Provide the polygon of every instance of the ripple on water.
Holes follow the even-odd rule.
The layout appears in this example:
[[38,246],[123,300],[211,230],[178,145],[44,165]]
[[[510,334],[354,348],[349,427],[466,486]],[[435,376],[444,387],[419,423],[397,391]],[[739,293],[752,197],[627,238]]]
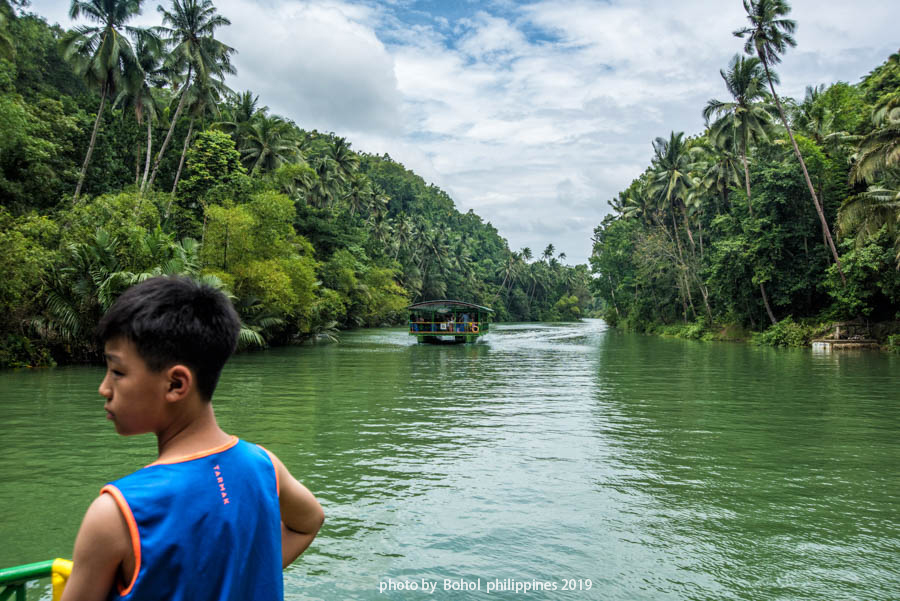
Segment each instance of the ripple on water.
[[[542,593],[541,599],[655,600],[710,599],[894,599],[899,588],[900,500],[897,387],[900,359],[876,354],[833,355],[643,337],[607,330],[600,321],[578,323],[495,325],[479,345],[419,346],[400,328],[345,333],[340,344],[270,350],[237,356],[224,372],[215,403],[225,429],[266,445],[320,498],[329,520],[311,549],[285,573],[286,599],[423,599],[422,591],[378,594],[380,581],[461,578],[535,580],[592,579],[591,591]],[[5,425],[0,475],[17,485],[0,490],[0,539],[18,543],[0,546],[0,566],[68,554],[78,520],[59,522],[57,515],[81,515],[100,484],[147,462],[155,450],[151,438],[120,439],[103,420],[95,392],[100,372],[93,368],[0,373],[0,417]],[[522,599],[521,595],[480,591],[441,598]],[[61,497],[55,484],[60,474],[78,474]]]

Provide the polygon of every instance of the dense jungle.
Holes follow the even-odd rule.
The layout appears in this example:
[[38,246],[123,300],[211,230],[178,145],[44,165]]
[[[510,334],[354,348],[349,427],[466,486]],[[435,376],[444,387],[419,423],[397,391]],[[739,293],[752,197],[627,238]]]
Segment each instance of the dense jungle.
[[209,0],[176,0],[159,8],[160,26],[140,29],[127,25],[144,7],[136,0],[75,0],[70,13],[81,24],[69,31],[48,23],[23,0],[0,0],[0,223],[0,366],[35,366],[97,359],[91,332],[105,309],[131,284],[158,274],[180,274],[203,279],[231,295],[243,321],[243,349],[337,338],[339,329],[403,323],[407,304],[422,299],[451,298],[493,307],[497,320],[572,320],[593,310],[588,265],[569,266],[550,240],[545,248],[512,250],[497,230],[473,212],[460,213],[449,196],[388,156],[355,152],[347,139],[273,114],[252,91],[232,91],[225,84],[235,50],[217,39],[217,32],[231,23]]
[[678,130],[653,140],[651,164],[609,203],[613,210],[594,231],[593,288],[602,301],[605,321],[630,329],[689,338],[747,339],[778,346],[804,346],[833,329],[833,324],[850,321],[894,350],[900,343],[900,231],[896,228],[900,209],[900,54],[894,54],[856,83],[809,84],[802,100],[778,97],[776,67],[787,49],[796,45],[793,35],[796,23],[786,17],[791,8],[782,1],[745,2],[749,26],[734,32],[738,52],[720,72],[723,96],[697,108],[707,127],[695,137]]

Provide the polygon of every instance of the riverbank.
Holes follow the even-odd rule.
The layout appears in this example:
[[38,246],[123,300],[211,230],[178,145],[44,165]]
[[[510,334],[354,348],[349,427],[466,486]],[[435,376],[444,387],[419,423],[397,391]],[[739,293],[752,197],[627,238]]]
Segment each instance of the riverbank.
[[[883,351],[900,353],[900,322],[867,322],[861,321],[841,322],[812,318],[795,321],[792,317],[787,317],[766,329],[759,331],[747,329],[737,324],[710,324],[703,320],[679,324],[650,324],[638,331],[661,336],[693,340],[743,342],[761,346],[788,347],[800,348],[812,346],[814,341],[869,342],[868,348],[876,347]],[[622,329],[631,329],[619,324]]]

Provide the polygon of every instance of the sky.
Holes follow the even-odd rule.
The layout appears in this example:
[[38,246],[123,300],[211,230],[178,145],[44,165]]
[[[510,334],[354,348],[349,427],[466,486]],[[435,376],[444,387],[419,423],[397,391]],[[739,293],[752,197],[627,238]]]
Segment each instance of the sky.
[[[270,111],[288,118],[306,130],[330,131],[347,138],[355,150],[388,155],[450,194],[461,212],[472,210],[496,227],[514,251],[527,246],[537,255],[551,242],[571,265],[588,261],[593,230],[611,210],[608,203],[650,164],[653,138],[677,131],[698,135],[705,126],[700,112],[710,98],[729,99],[719,72],[744,45],[731,33],[747,24],[741,0],[529,0],[214,0],[219,13],[233,22],[216,36],[237,50],[233,61],[238,73],[225,81],[235,91],[251,90]],[[806,86],[839,81],[855,83],[899,48],[896,25],[900,12],[893,0],[793,0],[790,17],[797,22],[796,48],[789,48],[777,70],[781,78],[780,94],[802,99]],[[68,18],[69,0],[33,0],[29,9],[66,28],[76,24]],[[144,0],[142,14],[132,25],[158,25],[157,0]]]

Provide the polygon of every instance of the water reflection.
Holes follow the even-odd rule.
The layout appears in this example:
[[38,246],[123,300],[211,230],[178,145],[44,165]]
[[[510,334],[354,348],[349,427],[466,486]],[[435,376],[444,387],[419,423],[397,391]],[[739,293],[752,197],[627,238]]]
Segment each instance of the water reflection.
[[[885,474],[885,467],[898,464],[897,410],[883,394],[897,385],[892,358],[874,354],[838,358],[817,356],[805,351],[763,349],[739,345],[698,345],[690,342],[622,337],[604,341],[598,379],[604,392],[599,401],[615,415],[603,431],[618,448],[609,479],[601,484],[624,496],[643,522],[626,526],[637,554],[654,547],[667,558],[666,568],[651,579],[658,593],[672,591],[673,571],[689,575],[697,590],[681,592],[686,598],[760,598],[823,599],[839,594],[886,599],[898,585],[898,574],[886,559],[885,546],[897,548],[898,478]],[[885,535],[882,544],[873,544],[873,531]],[[839,378],[834,364],[854,377]],[[663,366],[648,375],[643,365]]]
[[[623,334],[590,320],[578,324],[498,325],[478,345],[448,346],[416,345],[403,328],[352,332],[337,345],[269,350],[236,357],[225,370],[215,402],[223,428],[272,449],[322,501],[329,519],[314,546],[285,574],[287,599],[384,599],[377,587],[382,580],[505,579],[529,580],[592,579],[591,591],[543,593],[541,599],[887,599],[900,588],[896,560],[899,542],[897,358],[873,353],[851,356],[669,340]],[[0,547],[0,566],[69,554],[78,521],[57,516],[80,516],[101,484],[151,460],[155,449],[152,438],[122,439],[105,423],[96,387],[102,372],[94,367],[0,374],[0,417],[5,425],[0,476],[16,485],[0,490],[0,540],[21,542]],[[465,599],[522,599],[516,593],[486,593],[483,587]],[[422,599],[422,591],[392,592],[390,599]],[[60,477],[66,482],[66,495],[59,495]]]

